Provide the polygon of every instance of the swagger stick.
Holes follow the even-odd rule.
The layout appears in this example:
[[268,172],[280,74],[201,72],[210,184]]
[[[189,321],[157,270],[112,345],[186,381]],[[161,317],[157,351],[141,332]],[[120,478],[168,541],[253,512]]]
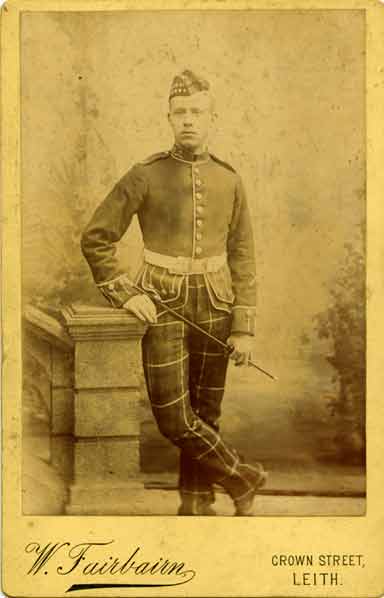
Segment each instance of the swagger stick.
[[[202,334],[208,337],[224,348],[230,353],[233,351],[233,348],[229,345],[213,335],[206,330],[184,316],[169,306],[164,303],[154,290],[152,295],[141,288],[137,286],[131,281],[129,281],[129,285],[140,293],[155,301],[167,311],[173,315],[178,319],[182,321]],[[248,360],[248,364],[250,365],[273,380],[277,380],[277,378],[259,366],[251,360]]]

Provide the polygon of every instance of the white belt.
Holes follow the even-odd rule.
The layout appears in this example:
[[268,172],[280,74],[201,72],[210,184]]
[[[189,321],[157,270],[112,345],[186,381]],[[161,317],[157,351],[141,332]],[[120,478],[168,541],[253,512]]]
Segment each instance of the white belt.
[[169,256],[144,249],[144,262],[150,264],[165,268],[171,273],[180,274],[202,274],[212,272],[216,272],[227,263],[227,257],[226,253],[220,254],[222,255],[203,258],[190,258],[181,256],[177,257]]

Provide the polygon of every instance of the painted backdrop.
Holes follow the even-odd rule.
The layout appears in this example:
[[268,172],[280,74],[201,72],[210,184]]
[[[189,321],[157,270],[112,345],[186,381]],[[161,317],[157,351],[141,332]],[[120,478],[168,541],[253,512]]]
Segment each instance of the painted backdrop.
[[[279,382],[271,382],[254,371],[230,369],[222,426],[240,447],[256,458],[313,460],[328,456],[350,460],[361,454],[364,441],[364,220],[365,216],[364,11],[179,11],[102,13],[23,13],[22,24],[22,189],[24,300],[51,310],[71,301],[102,303],[79,249],[79,237],[92,212],[122,174],[136,161],[170,147],[172,141],[166,118],[168,89],[175,72],[189,67],[209,78],[214,89],[219,122],[211,150],[241,172],[247,189],[255,232],[259,297],[255,360],[278,376]],[[120,255],[129,270],[134,269],[140,256],[141,240],[136,222],[122,243]],[[146,412],[144,430],[146,467],[164,467],[156,463],[154,447],[165,447]],[[169,450],[169,464],[175,455]]]

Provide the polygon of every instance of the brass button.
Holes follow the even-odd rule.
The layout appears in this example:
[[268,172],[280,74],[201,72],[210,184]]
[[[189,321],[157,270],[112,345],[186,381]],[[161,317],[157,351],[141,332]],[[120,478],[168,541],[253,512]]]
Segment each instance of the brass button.
[[199,241],[202,239],[202,233],[198,232],[196,234],[196,240]]
[[108,289],[110,290],[114,290],[114,285],[115,284],[111,283],[109,284],[108,285]]
[[197,246],[195,250],[195,253],[198,255],[200,255],[202,252],[203,251],[201,247]]
[[198,167],[194,167],[194,174],[197,175],[199,174],[199,170]]
[[161,289],[161,294],[164,296],[168,295],[167,294],[167,290],[165,289]]
[[196,209],[197,213],[201,214],[204,210],[203,206],[197,206]]
[[200,219],[197,219],[196,222],[197,227],[202,227],[203,223],[204,222]]
[[195,182],[196,186],[201,186],[201,181],[200,179],[196,179]]
[[197,192],[196,195],[196,199],[200,200],[202,198],[202,194],[199,192]]

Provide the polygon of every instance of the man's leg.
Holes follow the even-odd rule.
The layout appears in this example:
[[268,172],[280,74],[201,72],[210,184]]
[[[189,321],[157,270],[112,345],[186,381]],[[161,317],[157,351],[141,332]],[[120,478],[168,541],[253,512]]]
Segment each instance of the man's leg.
[[206,469],[213,481],[222,485],[233,499],[238,509],[240,505],[254,495],[257,487],[263,482],[264,474],[260,468],[255,469],[241,462],[237,454],[221,437],[218,433],[193,411],[190,400],[189,381],[189,367],[188,332],[185,325],[168,314],[156,324],[150,326],[143,339],[143,362],[148,391],[153,412],[161,432],[188,455],[198,461],[202,468]]
[[[143,363],[148,392],[152,405],[152,409],[160,430],[164,435],[174,441],[178,426],[184,431],[185,425],[185,414],[191,411],[192,407],[190,403],[191,396],[189,378],[190,370],[196,375],[195,363],[190,369],[190,355],[188,345],[189,330],[184,324],[176,320],[167,313],[159,322],[149,330],[143,340]],[[201,492],[211,494],[213,485],[208,480],[208,472],[201,468],[197,461],[190,457],[181,446],[180,457],[180,471],[181,505],[179,509],[179,515],[200,515],[200,497],[198,477],[203,477]],[[192,464],[192,468],[182,466],[184,461]],[[187,477],[184,481],[184,473]]]
[[[228,356],[218,344],[199,334],[190,334],[190,370],[189,381],[191,406],[196,414],[218,433],[221,411],[221,404],[224,394],[225,380],[228,362]],[[199,461],[189,456],[185,451],[181,449],[180,462],[180,472],[179,485],[182,502],[180,513],[185,514],[214,515],[215,513],[211,506],[215,501],[214,489],[210,473]],[[220,313],[200,323],[209,332],[222,340],[226,341],[230,330],[230,316]]]

